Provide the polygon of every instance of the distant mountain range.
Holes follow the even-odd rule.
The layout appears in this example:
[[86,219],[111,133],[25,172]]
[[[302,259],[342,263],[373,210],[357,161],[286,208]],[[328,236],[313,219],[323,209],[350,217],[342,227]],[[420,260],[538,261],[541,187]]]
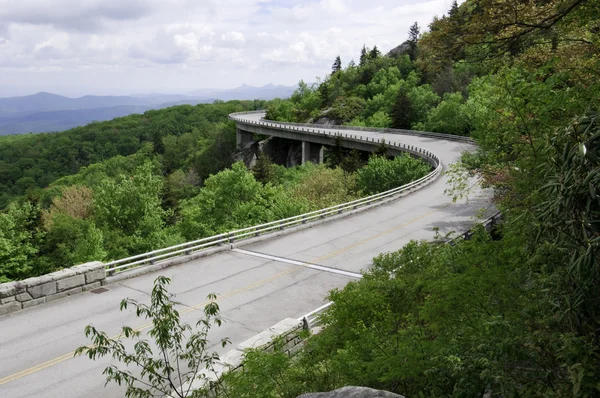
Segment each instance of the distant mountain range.
[[5,98],[0,98],[0,135],[21,134],[32,132],[50,132],[61,131],[87,124],[93,121],[102,121],[124,116],[135,113],[142,113],[151,109],[157,109],[186,104],[195,105],[201,103],[210,103],[217,99],[227,101],[236,99],[241,100],[287,98],[292,94],[296,87],[269,84],[262,87],[256,87],[245,85],[232,89],[205,89],[190,91],[184,95],[174,94],[150,94],[126,96],[86,96],[78,98],[71,98],[49,93],[42,92],[28,96]]

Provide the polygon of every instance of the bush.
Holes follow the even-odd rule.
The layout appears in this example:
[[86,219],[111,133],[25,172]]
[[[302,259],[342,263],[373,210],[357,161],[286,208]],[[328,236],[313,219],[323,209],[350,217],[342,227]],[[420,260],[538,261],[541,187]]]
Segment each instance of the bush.
[[298,198],[306,200],[310,203],[311,210],[315,210],[325,208],[350,201],[356,198],[355,181],[353,175],[346,173],[340,168],[331,169],[327,168],[323,165],[317,165],[311,164],[309,170],[300,181],[293,189],[292,196]]
[[410,155],[405,154],[390,160],[384,157],[376,156],[371,157],[367,165],[357,171],[356,176],[357,187],[365,194],[370,195],[389,190],[393,188],[398,187],[425,176],[431,170],[430,166],[419,159],[412,158]]
[[470,123],[468,115],[465,111],[464,101],[461,93],[455,93],[451,94],[445,94],[442,102],[428,113],[426,123],[419,123],[413,126],[415,129],[457,135],[468,135],[470,130]]

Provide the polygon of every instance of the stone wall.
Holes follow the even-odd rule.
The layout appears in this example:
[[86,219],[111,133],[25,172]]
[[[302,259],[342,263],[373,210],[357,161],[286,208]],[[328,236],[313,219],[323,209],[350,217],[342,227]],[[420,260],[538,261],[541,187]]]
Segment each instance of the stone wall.
[[0,315],[2,315],[48,302],[74,294],[95,289],[101,286],[106,278],[105,265],[100,262],[91,262],[41,276],[27,279],[22,281],[18,281],[0,284]]

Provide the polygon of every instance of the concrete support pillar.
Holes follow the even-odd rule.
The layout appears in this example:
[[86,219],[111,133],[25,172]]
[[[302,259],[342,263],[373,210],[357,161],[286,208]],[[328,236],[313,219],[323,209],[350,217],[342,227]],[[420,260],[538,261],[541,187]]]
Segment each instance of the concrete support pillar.
[[311,162],[319,164],[322,164],[324,159],[324,149],[323,145],[307,142],[302,142],[302,164],[305,164],[307,162]]
[[236,144],[238,148],[242,148],[253,141],[253,134],[245,131],[238,128],[236,128]]

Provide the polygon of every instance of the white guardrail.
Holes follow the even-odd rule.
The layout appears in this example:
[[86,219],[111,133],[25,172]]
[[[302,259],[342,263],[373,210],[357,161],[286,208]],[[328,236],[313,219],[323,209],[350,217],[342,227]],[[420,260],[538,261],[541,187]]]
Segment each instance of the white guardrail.
[[[193,241],[109,262],[105,264],[106,271],[109,276],[147,265],[152,265],[158,261],[182,255],[188,255],[192,253],[239,240],[258,236],[265,233],[272,232],[293,226],[304,224],[310,221],[341,213],[347,210],[351,210],[393,197],[427,184],[438,177],[441,173],[443,167],[436,155],[422,148],[388,141],[388,147],[413,153],[425,159],[433,166],[434,170],[422,178],[402,186],[383,192],[349,202],[299,215],[258,225],[240,229]],[[315,134],[334,137],[338,134],[347,139],[368,143],[378,144],[382,141],[364,139],[359,136],[324,130],[316,128],[309,131],[303,127],[262,121],[256,121],[240,118],[244,114],[261,112],[263,111],[231,114],[230,119],[243,123],[299,131],[308,134]]]

